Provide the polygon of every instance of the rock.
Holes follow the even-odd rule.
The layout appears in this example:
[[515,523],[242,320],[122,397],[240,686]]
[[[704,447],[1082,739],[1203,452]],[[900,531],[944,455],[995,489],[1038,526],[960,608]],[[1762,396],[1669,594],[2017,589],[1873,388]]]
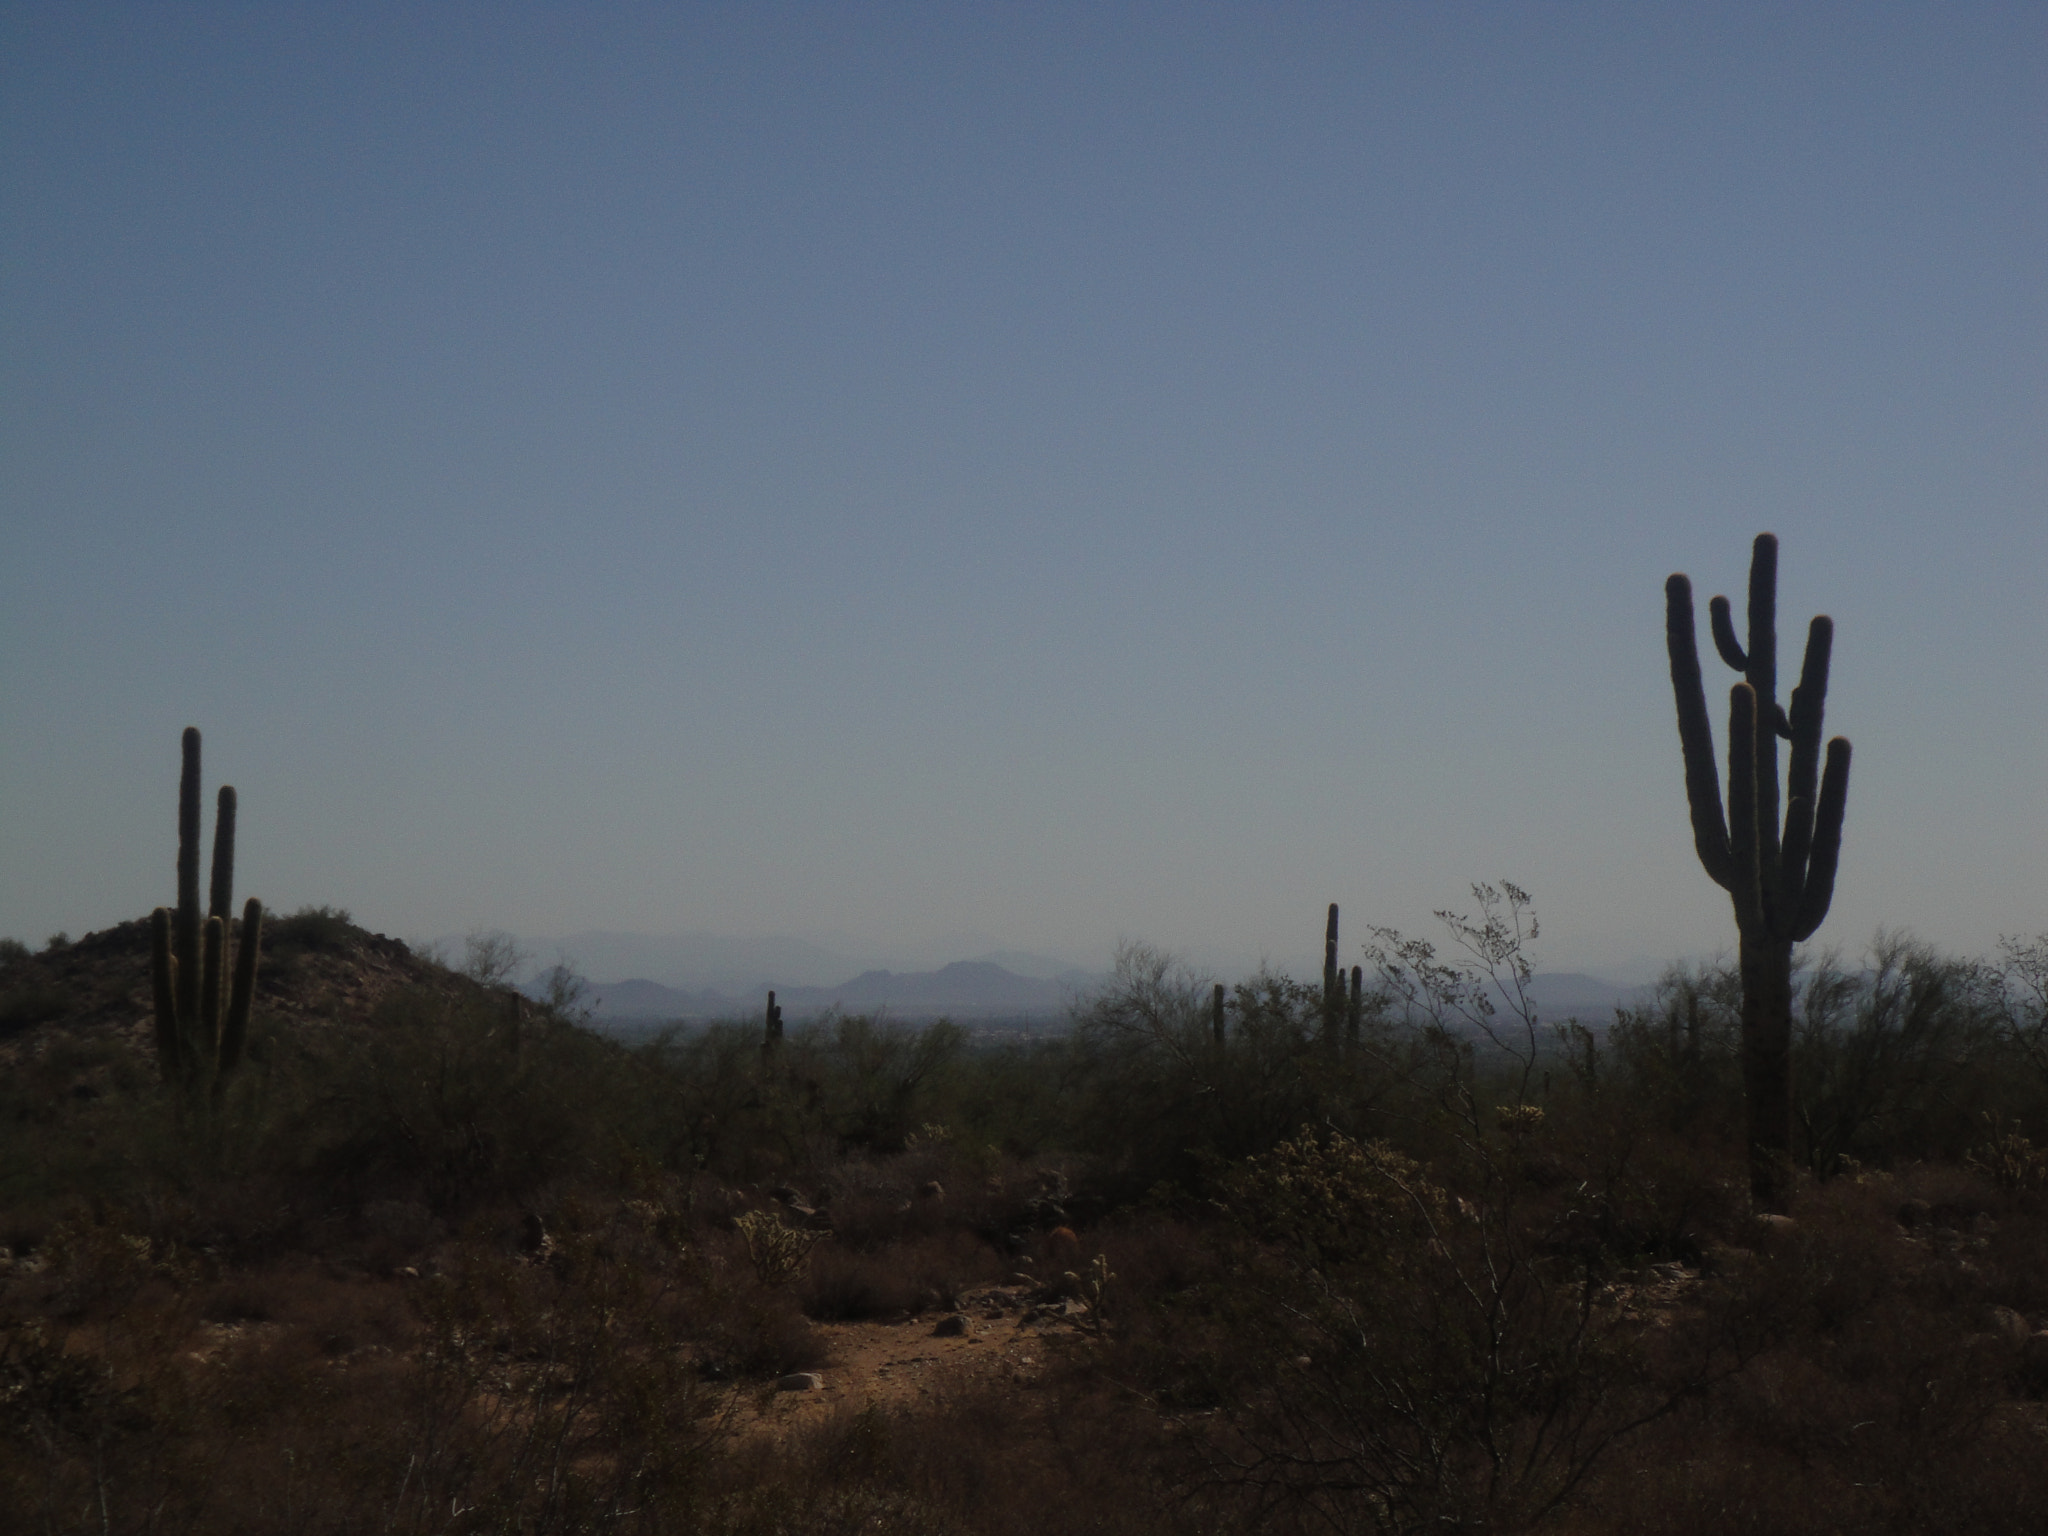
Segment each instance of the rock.
[[1761,1213],[1756,1218],[1758,1225],[1767,1233],[1774,1236],[1788,1235],[1798,1230],[1797,1223],[1792,1217],[1777,1213]]
[[942,1201],[945,1197],[945,1191],[943,1186],[938,1180],[929,1180],[919,1187],[918,1194],[920,1198],[932,1201]]
[[965,1336],[969,1330],[968,1319],[964,1314],[955,1313],[939,1320],[933,1330],[933,1337],[956,1337]]
[[1991,1309],[1990,1315],[1993,1327],[1998,1334],[2011,1343],[2026,1346],[2035,1336],[2035,1330],[2024,1316],[2010,1307],[1999,1306]]
[[776,1381],[776,1390],[781,1391],[814,1391],[823,1389],[823,1377],[817,1372],[801,1372],[784,1376]]
[[1927,1201],[1915,1198],[1905,1201],[1898,1209],[1897,1220],[1902,1227],[1912,1230],[1927,1224],[1931,1220],[1932,1208]]

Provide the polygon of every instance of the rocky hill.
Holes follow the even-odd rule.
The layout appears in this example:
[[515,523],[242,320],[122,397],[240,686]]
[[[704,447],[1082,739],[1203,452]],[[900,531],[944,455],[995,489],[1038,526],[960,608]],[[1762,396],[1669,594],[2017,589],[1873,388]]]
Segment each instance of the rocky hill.
[[[142,1059],[154,1055],[149,920],[141,917],[0,966],[0,1064],[43,1053],[60,1040],[114,1047]],[[367,1018],[394,991],[423,989],[454,996],[479,990],[477,983],[414,951],[402,941],[365,931],[332,909],[310,909],[263,924],[252,1037],[283,1028],[320,1030]]]

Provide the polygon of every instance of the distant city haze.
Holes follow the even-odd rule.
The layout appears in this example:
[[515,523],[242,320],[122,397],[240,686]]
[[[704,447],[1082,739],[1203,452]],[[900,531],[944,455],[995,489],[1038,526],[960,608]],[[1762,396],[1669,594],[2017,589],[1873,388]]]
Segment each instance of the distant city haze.
[[[716,935],[725,979],[800,987],[972,961],[1100,973],[1128,938],[1234,979],[1260,963],[1314,976],[1327,903],[1342,904],[1346,965],[1380,924],[1427,935],[1476,880],[1513,879],[1536,897],[1538,967],[1629,984],[1735,941],[1728,902],[1693,856],[1662,631],[1665,576],[1742,601],[1752,536],[1779,534],[1781,677],[1789,684],[1813,613],[1837,624],[1827,726],[1856,744],[1836,900],[1815,942],[1855,955],[1885,926],[1967,953],[2048,928],[2048,281],[2048,20],[2036,5],[495,7],[10,4],[0,15],[0,932],[33,943],[134,918],[173,898],[179,730],[203,730],[206,783],[240,790],[239,890],[282,910],[325,903],[408,940],[504,929],[611,981],[684,975],[631,961],[633,936]],[[1734,677],[1705,649],[1718,753]]]

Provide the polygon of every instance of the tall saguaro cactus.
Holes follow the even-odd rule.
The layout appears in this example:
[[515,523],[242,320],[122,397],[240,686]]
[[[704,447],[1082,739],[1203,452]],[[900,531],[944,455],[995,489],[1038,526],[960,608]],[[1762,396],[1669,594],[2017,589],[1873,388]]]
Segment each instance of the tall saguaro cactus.
[[179,802],[178,901],[175,912],[159,907],[152,916],[152,975],[158,1060],[163,1079],[218,1093],[239,1063],[245,1045],[260,943],[261,905],[252,898],[245,905],[231,976],[229,951],[237,796],[233,786],[223,786],[218,793],[207,917],[202,924],[199,905],[200,807],[200,732],[188,726],[183,735]]
[[1331,902],[1328,909],[1325,940],[1321,1026],[1321,1040],[1325,1049],[1334,1053],[1338,1046],[1338,1021],[1343,1005],[1343,974],[1339,964],[1339,905]]
[[[1709,616],[1716,650],[1742,677],[1730,694],[1727,809],[1725,817],[1697,650],[1691,585],[1685,574],[1673,574],[1666,583],[1667,643],[1695,847],[1704,870],[1731,895],[1738,933],[1742,995],[1742,1052],[1752,1196],[1766,1210],[1782,1204],[1791,1146],[1791,978],[1793,945],[1813,935],[1827,914],[1835,881],[1851,756],[1850,742],[1840,737],[1828,741],[1822,768],[1822,725],[1834,626],[1825,614],[1812,619],[1798,683],[1785,710],[1776,700],[1776,537],[1764,532],[1754,542],[1749,582],[1747,646],[1738,643],[1727,598],[1713,597]],[[1790,741],[1782,826],[1777,742]]]

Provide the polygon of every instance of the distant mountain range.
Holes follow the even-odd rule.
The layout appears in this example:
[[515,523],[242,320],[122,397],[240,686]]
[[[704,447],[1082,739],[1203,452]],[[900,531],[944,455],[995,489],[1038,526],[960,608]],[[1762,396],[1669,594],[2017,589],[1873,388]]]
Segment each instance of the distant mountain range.
[[[957,1019],[1052,1019],[1061,1016],[1073,999],[1100,980],[1074,969],[1061,977],[1026,977],[987,960],[956,962],[926,973],[868,970],[837,986],[794,986],[776,989],[778,1004],[791,1022],[833,1008],[862,1013],[884,1012],[905,1020],[945,1016]],[[678,989],[645,978],[590,986],[600,1022],[618,1024],[742,1017],[757,1014],[765,1007],[766,987],[737,995],[716,989]]]
[[[932,971],[904,972],[873,968],[835,986],[802,985],[776,989],[778,1003],[791,1023],[835,1007],[850,1013],[883,1013],[905,1022],[944,1016],[963,1021],[996,1019],[1049,1021],[1059,1019],[1105,979],[1073,968],[1054,976],[1026,976],[988,960],[955,962]],[[752,1019],[765,1007],[767,987],[730,991],[713,988],[680,988],[643,978],[591,985],[589,995],[601,1024],[636,1026],[679,1020]],[[1538,973],[1529,988],[1546,1022],[1558,1023],[1575,1016],[1589,1024],[1606,1025],[1616,1007],[1636,1002],[1645,989],[1620,987],[1581,973]]]
[[[1086,972],[1072,962],[1003,947],[988,938],[883,954],[854,944],[838,947],[790,935],[733,936],[700,932],[660,935],[604,930],[553,938],[522,937],[516,941],[538,967],[562,960],[580,975],[611,985],[623,985],[630,978],[689,994],[711,994],[730,1001],[765,995],[765,989],[840,988],[845,978],[879,970],[918,975],[960,956],[994,965],[1022,979],[1056,980]],[[466,940],[455,937],[441,939],[439,947],[460,963]]]

